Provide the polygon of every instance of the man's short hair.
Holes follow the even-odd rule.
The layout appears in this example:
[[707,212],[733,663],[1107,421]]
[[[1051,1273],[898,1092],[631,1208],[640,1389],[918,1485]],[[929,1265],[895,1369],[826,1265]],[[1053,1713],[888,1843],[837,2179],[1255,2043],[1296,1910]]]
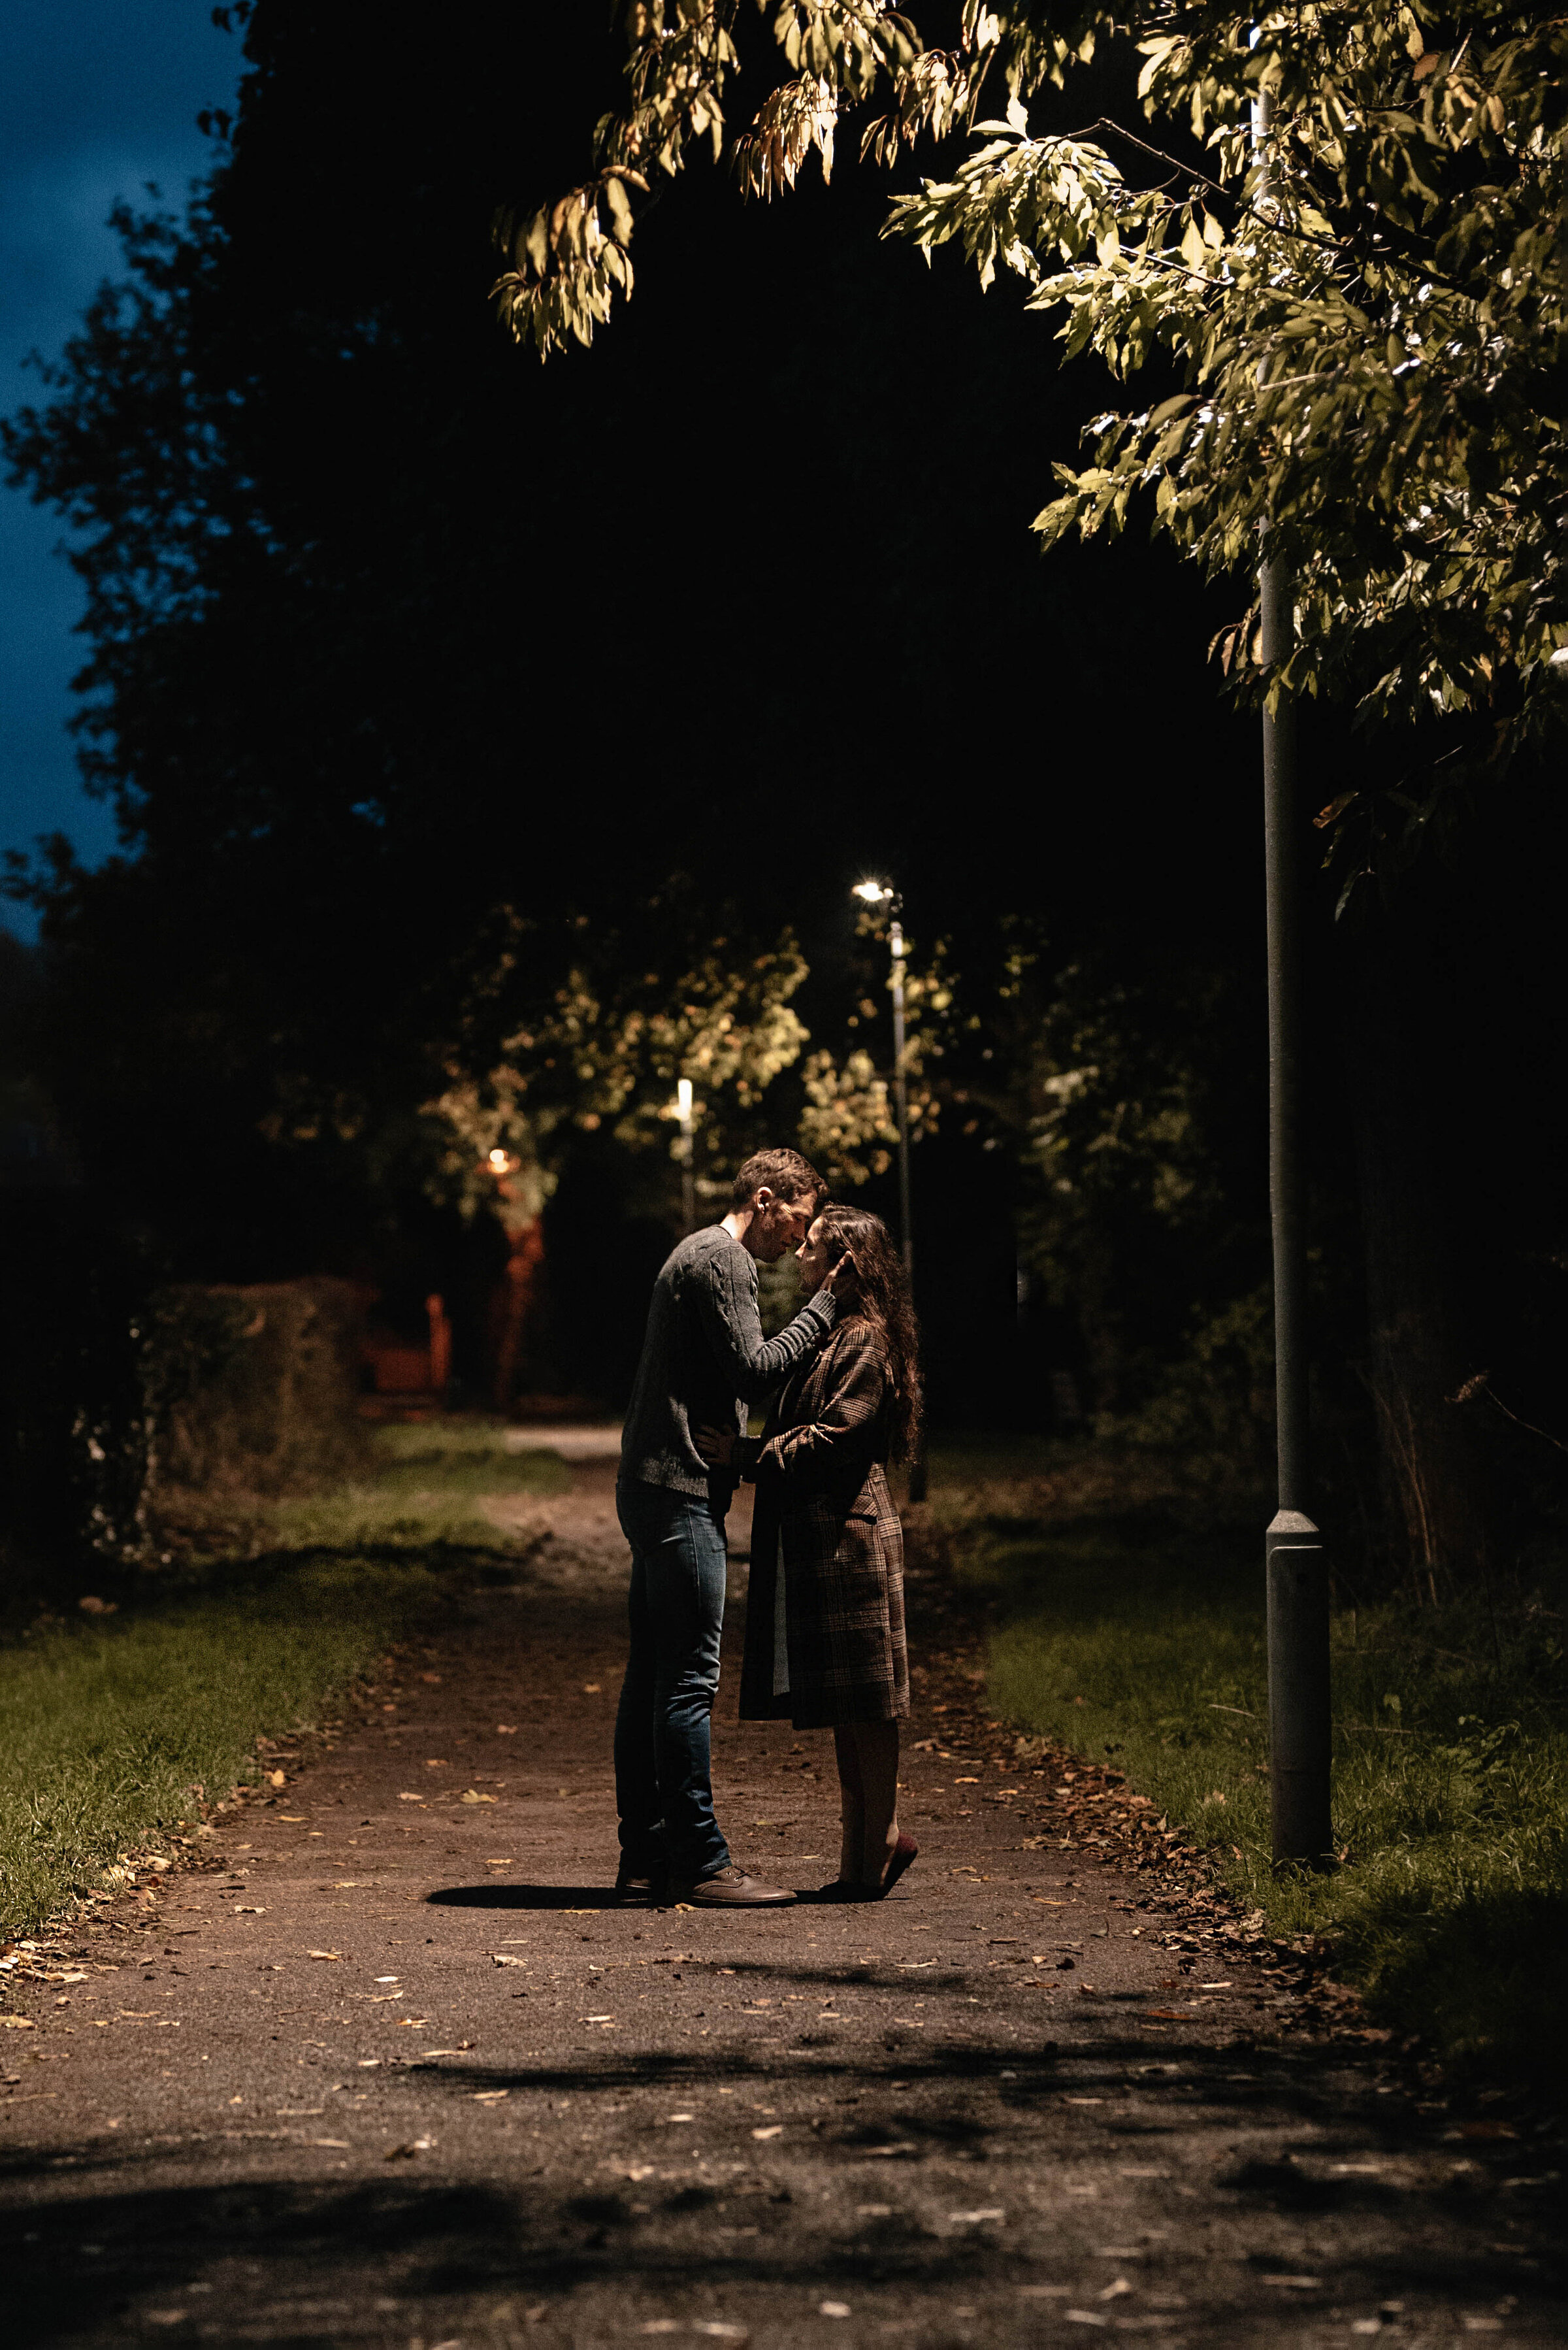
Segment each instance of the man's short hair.
[[819,1172],[798,1152],[786,1149],[771,1149],[752,1155],[742,1166],[734,1178],[732,1201],[736,1209],[747,1207],[760,1188],[766,1187],[783,1201],[791,1201],[808,1192],[816,1194],[819,1206],[827,1195],[827,1186]]

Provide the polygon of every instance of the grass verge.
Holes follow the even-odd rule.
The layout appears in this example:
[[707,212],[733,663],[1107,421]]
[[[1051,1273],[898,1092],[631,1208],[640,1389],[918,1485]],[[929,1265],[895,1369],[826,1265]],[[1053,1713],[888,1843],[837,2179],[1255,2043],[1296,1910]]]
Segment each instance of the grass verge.
[[1262,1537],[1196,1529],[1184,1513],[1084,1456],[1020,1475],[937,1458],[932,1508],[950,1540],[959,1582],[995,1603],[990,1690],[996,1712],[1096,1760],[1109,1759],[1208,1852],[1220,1882],[1241,1902],[1262,1908],[1275,1933],[1319,1935],[1382,2019],[1428,2038],[1452,2065],[1568,2082],[1568,2041],[1556,1975],[1568,1929],[1568,1711],[1563,1702],[1561,1615],[1541,1596],[1492,1611],[1483,1596],[1441,1608],[1342,1611],[1334,1619],[1334,1818],[1345,1863],[1329,1877],[1276,1879],[1270,1866]]
[[72,1897],[96,1887],[128,1848],[164,1850],[200,1820],[202,1805],[255,1773],[256,1739],[309,1728],[332,1699],[450,1596],[452,1573],[510,1540],[479,1508],[484,1497],[557,1491],[569,1474],[554,1454],[506,1455],[494,1430],[468,1428],[458,1437],[436,1428],[394,1428],[377,1431],[386,1465],[373,1479],[301,1501],[254,1505],[244,1513],[251,1551],[261,1526],[267,1547],[242,1561],[210,1555],[172,1586],[156,1581],[116,1615],[76,1622],[44,1619],[0,1648],[0,1921],[13,1932],[36,1927]]

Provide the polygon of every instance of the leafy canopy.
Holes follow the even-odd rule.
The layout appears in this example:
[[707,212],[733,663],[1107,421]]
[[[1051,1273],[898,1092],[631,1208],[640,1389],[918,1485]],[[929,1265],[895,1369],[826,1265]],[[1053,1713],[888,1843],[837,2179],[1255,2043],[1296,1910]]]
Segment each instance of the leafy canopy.
[[[1443,761],[1497,763],[1562,726],[1568,663],[1563,544],[1568,496],[1564,424],[1568,20],[1522,0],[1380,0],[1248,10],[1216,0],[1137,0],[1117,11],[1076,0],[964,0],[957,46],[927,46],[912,10],[867,0],[784,0],[772,23],[787,69],[732,146],[742,187],[763,197],[791,186],[812,151],[830,174],[840,120],[862,109],[861,151],[888,163],[917,140],[968,143],[948,173],[894,199],[885,232],[924,249],[956,242],[989,286],[1004,271],[1023,281],[1030,308],[1059,313],[1065,355],[1094,349],[1123,380],[1158,359],[1183,388],[1147,408],[1100,417],[1088,465],[1056,464],[1059,492],[1034,521],[1043,541],[1123,529],[1138,493],[1149,493],[1154,525],[1212,574],[1250,567],[1264,525],[1295,581],[1295,639],[1274,675],[1260,677],[1251,611],[1224,639],[1225,669],[1243,687],[1353,701],[1366,716],[1449,720],[1410,817],[1417,831],[1440,799]],[[628,105],[597,126],[596,175],[549,208],[499,224],[510,263],[494,289],[506,323],[544,354],[591,335],[630,284],[636,194],[682,167],[696,142],[722,151],[728,91],[740,65],[734,0],[639,0],[628,12]],[[1121,120],[1032,130],[1030,100],[1057,110],[1097,47],[1132,40],[1143,62]],[[1319,818],[1336,824],[1350,795]]]

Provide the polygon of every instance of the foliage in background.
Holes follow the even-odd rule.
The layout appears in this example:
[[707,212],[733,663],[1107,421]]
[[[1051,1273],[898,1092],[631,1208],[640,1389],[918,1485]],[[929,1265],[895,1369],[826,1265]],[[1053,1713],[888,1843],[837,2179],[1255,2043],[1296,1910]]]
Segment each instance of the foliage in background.
[[[895,200],[887,231],[926,250],[957,240],[988,286],[1004,270],[1027,284],[1031,308],[1065,311],[1065,354],[1095,349],[1118,378],[1166,359],[1184,387],[1143,411],[1106,414],[1089,466],[1055,465],[1064,489],[1036,521],[1044,538],[1122,528],[1147,493],[1154,524],[1209,572],[1233,577],[1255,566],[1262,527],[1295,583],[1295,644],[1275,676],[1259,677],[1251,609],[1228,633],[1224,667],[1239,685],[1347,700],[1370,717],[1453,722],[1406,749],[1409,771],[1358,813],[1346,889],[1377,854],[1409,854],[1477,765],[1500,774],[1520,745],[1563,733],[1568,682],[1568,608],[1562,547],[1568,451],[1561,392],[1568,335],[1567,25],[1516,0],[1370,0],[1256,10],[1215,0],[1142,0],[1127,13],[1084,0],[966,0],[955,47],[925,47],[915,11],[876,0],[804,0],[778,10],[772,27],[788,68],[732,147],[742,184],[763,197],[791,186],[812,151],[830,174],[838,127],[857,108],[886,107],[862,128],[862,148],[890,162],[918,140],[973,139],[955,170]],[[722,151],[727,91],[742,61],[729,12],[692,0],[654,0],[628,13],[628,104],[597,127],[595,177],[527,219],[502,216],[501,315],[544,354],[591,335],[629,286],[634,191],[681,168],[699,143]],[[1101,44],[1132,40],[1143,62],[1113,119],[1033,130],[1029,100],[1071,87]],[[1330,802],[1320,821],[1340,826],[1353,792]]]
[[[1248,1473],[1272,1425],[1272,1344],[1259,1292],[1262,1226],[1236,1213],[1246,1174],[1236,1163],[1228,1062],[1233,1054],[1234,979],[1196,948],[1141,970],[1125,951],[1058,961],[1043,921],[1004,913],[964,940],[911,941],[906,965],[912,1135],[948,1134],[999,1157],[1011,1174],[1019,1275],[1072,1333],[1063,1349],[1083,1378],[1090,1410],[1115,1417],[1153,1401],[1150,1441],[1168,1441],[1179,1419],[1207,1453],[1231,1446],[1238,1471]],[[862,1181],[887,1164],[888,1083],[861,1047],[838,1066],[820,1056],[839,1092],[826,1107],[809,1109],[802,1128],[842,1181]],[[888,1066],[886,1011],[867,991],[856,1009],[883,1025],[882,1066]],[[869,948],[880,947],[881,925],[863,924]],[[869,1166],[858,1157],[871,1141],[882,1144]],[[1185,1378],[1184,1401],[1162,1382]]]
[[640,920],[603,926],[576,916],[562,929],[501,908],[494,920],[501,936],[471,981],[457,1036],[445,1055],[445,1088],[423,1107],[440,1142],[430,1189],[470,1215],[494,1201],[496,1170],[516,1184],[519,1212],[536,1217],[557,1181],[559,1150],[571,1131],[607,1128],[628,1149],[678,1156],[677,1081],[690,1079],[705,1169],[722,1171],[767,1139],[759,1113],[773,1081],[797,1060],[808,1035],[791,1003],[808,969],[788,930],[771,947],[711,931],[711,908],[693,908],[675,888],[637,910]]
[[1555,1960],[1568,1918],[1563,1887],[1568,1841],[1568,1739],[1560,1593],[1468,1594],[1440,1609],[1339,1610],[1334,1619],[1334,1818],[1345,1862],[1327,1878],[1277,1878],[1272,1868],[1268,1804],[1264,1629],[1256,1543],[1216,1523],[1209,1499],[1195,1521],[1181,1461],[1105,1457],[1099,1468],[1060,1452],[1022,1469],[945,1457],[933,1464],[934,1511],[952,1544],[960,1580],[997,1605],[989,1697],[997,1712],[1098,1760],[1107,1756],[1207,1854],[1220,1885],[1283,1935],[1317,1935],[1382,2017],[1428,2037],[1446,2057],[1483,2069],[1568,2075]]

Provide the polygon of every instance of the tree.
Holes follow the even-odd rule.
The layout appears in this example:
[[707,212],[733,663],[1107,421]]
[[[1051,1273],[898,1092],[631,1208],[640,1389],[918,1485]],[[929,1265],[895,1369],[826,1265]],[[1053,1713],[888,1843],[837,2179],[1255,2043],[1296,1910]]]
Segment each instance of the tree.
[[679,1147],[674,1095],[680,1078],[691,1080],[704,1162],[721,1180],[697,1180],[707,1198],[727,1190],[726,1174],[759,1138],[758,1115],[772,1082],[796,1060],[808,1034],[790,1005],[807,968],[788,933],[769,951],[713,931],[687,893],[674,888],[639,910],[642,920],[607,928],[581,915],[554,925],[499,908],[482,954],[475,956],[456,1032],[442,1054],[444,1086],[422,1108],[438,1137],[426,1187],[468,1217],[483,1209],[497,1213],[508,1243],[508,1259],[496,1334],[493,1395],[499,1409],[510,1405],[523,1336],[543,1259],[542,1211],[556,1188],[569,1137],[607,1128],[626,1150],[671,1159]]
[[[1562,390],[1568,339],[1563,128],[1568,120],[1568,25],[1517,0],[1376,0],[1254,10],[1215,0],[1143,0],[1125,14],[1079,0],[966,0],[956,47],[925,47],[912,12],[876,0],[784,0],[773,28],[788,67],[732,150],[742,185],[763,197],[791,186],[814,151],[828,175],[845,116],[880,103],[861,146],[888,162],[919,140],[977,140],[950,172],[894,200],[886,231],[925,250],[958,241],[988,286],[1002,270],[1024,281],[1031,309],[1063,311],[1065,355],[1095,349],[1120,379],[1164,359],[1181,385],[1144,410],[1104,415],[1090,465],[1054,464],[1063,489],[1036,518],[1043,541],[1122,528],[1147,492],[1155,526],[1212,575],[1250,574],[1263,530],[1295,581],[1295,643],[1272,675],[1258,678],[1252,609],[1226,633],[1224,666],[1234,681],[1267,694],[1321,695],[1417,729],[1400,777],[1332,799],[1318,822],[1345,835],[1345,888],[1451,814],[1455,786],[1563,729],[1568,704],[1568,584],[1562,550],[1568,459]],[[596,133],[597,172],[552,206],[503,223],[509,261],[495,291],[511,330],[546,354],[607,320],[616,293],[628,294],[636,198],[704,140],[720,151],[728,89],[741,65],[733,0],[642,0],[628,12],[628,105]],[[1031,127],[1030,101],[1070,91],[1102,45],[1130,36],[1143,60],[1135,103],[1075,130]]]

